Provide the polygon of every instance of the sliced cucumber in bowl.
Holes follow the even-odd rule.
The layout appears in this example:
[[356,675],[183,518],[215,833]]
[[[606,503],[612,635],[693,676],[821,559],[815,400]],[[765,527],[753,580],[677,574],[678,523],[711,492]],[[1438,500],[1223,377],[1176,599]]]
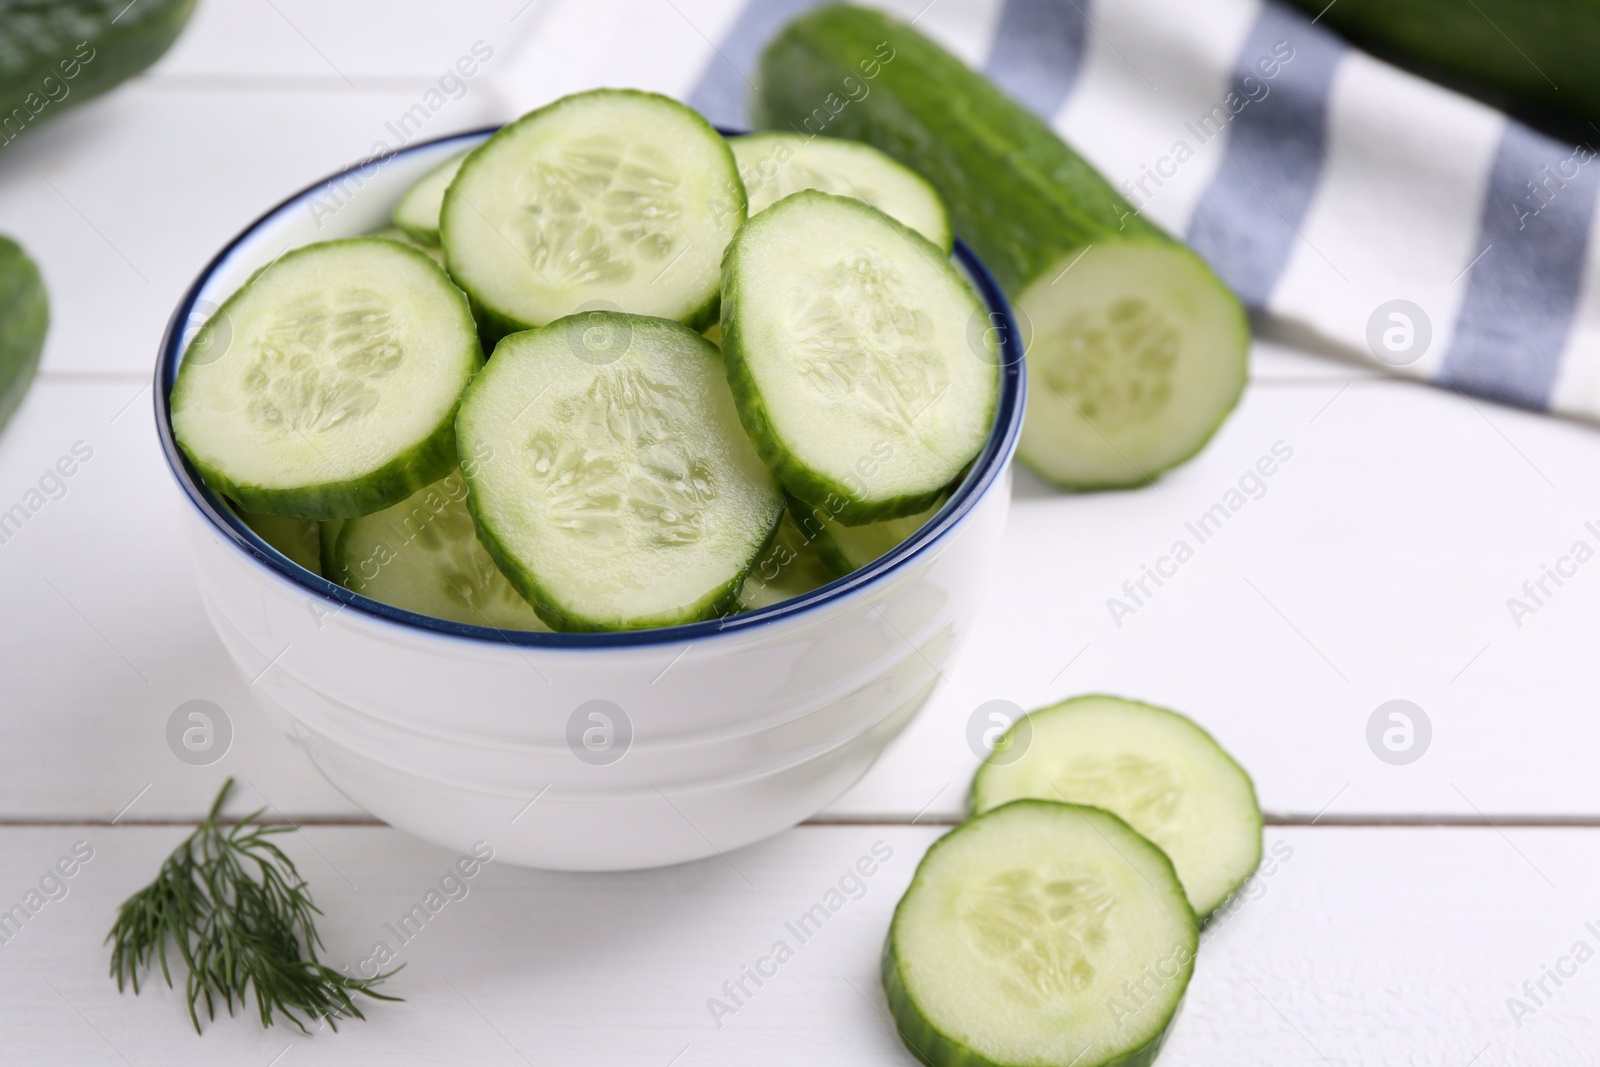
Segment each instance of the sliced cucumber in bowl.
[[320,524],[315,520],[290,518],[282,516],[241,511],[236,513],[261,539],[293,562],[314,574],[324,575],[321,559]]
[[[480,539],[514,587],[558,630],[634,630],[710,618],[734,606],[745,578],[783,515],[783,496],[742,431],[715,345],[673,320],[594,311],[506,337],[463,397],[457,435]],[[492,457],[469,466],[468,456]]]
[[415,612],[462,623],[508,630],[548,630],[528,603],[512,587],[479,542],[466,502],[467,490],[459,469],[396,505],[373,514],[344,521],[336,536],[328,577],[355,592]]
[[798,528],[808,536],[819,558],[836,576],[843,576],[869,564],[911,537],[936,515],[947,498],[942,495],[928,509],[915,515],[857,526],[846,526],[833,520],[826,509],[790,499],[789,511]]
[[502,128],[467,156],[444,195],[439,228],[450,273],[471,297],[486,334],[495,336],[543,325],[587,307],[601,307],[678,320],[699,329],[715,319],[722,252],[746,215],[746,196],[727,142],[698,113],[664,96],[632,90],[594,90],[561,99]]
[[987,321],[981,302],[935,245],[861,201],[806,189],[785,198],[748,221],[727,251],[723,279],[722,350],[744,428],[787,491],[807,503],[825,507],[838,523],[856,525],[915,514],[926,509],[982,448],[991,430],[1000,382],[1000,360],[992,331],[972,328]]
[[876,148],[857,142],[784,133],[756,133],[733,138],[730,143],[749,198],[749,214],[753,216],[784,197],[806,188],[862,200],[916,231],[947,253],[952,249],[953,239],[948,213],[936,190],[923,178]]
[[454,421],[458,397],[484,358],[466,298],[430,258],[398,241],[368,237],[313,244],[288,252],[254,276],[201,327],[184,355],[170,398],[174,438],[210,486],[248,510],[311,520],[353,517],[388,507],[447,474],[455,466]]
[[404,195],[394,209],[391,219],[394,226],[425,246],[436,246],[440,243],[439,222],[444,195],[468,153],[463,151],[443,162],[418,180]]

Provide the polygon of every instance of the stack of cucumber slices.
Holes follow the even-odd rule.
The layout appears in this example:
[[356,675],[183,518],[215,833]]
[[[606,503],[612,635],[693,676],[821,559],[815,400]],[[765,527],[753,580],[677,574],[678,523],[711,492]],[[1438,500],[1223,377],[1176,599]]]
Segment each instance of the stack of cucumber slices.
[[297,248],[263,268],[225,302],[186,350],[171,396],[173,434],[198,474],[263,538],[300,566],[376,600],[442,619],[506,630],[624,631],[698,621],[788,600],[874,560],[931,519],[993,431],[1001,364],[992,333],[970,330],[985,308],[951,263],[948,213],[930,184],[874,148],[786,134],[726,140],[691,109],[654,93],[600,89],[567,97],[527,115],[427,174],[401,199],[383,232]]
[[1138,1067],[1153,1061],[1182,1001],[1198,952],[1200,924],[1252,875],[1261,859],[1261,815],[1249,776],[1203,729],[1177,712],[1111,696],[1082,696],[1029,714],[1002,736],[972,783],[972,818],[932,845],[896,910],[884,952],[883,982],[894,1019],[907,1048],[932,1067]]

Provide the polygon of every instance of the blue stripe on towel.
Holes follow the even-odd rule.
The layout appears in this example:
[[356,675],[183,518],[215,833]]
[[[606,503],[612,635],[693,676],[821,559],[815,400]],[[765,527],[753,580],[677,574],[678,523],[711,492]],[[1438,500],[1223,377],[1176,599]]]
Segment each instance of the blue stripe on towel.
[[748,104],[755,80],[758,60],[765,45],[790,19],[821,2],[817,0],[749,0],[710,58],[699,80],[690,93],[687,102],[716,125],[747,129],[751,124]]
[[1478,242],[1472,254],[1488,249],[1471,269],[1451,346],[1446,354],[1438,380],[1466,391],[1526,407],[1547,407],[1577,303],[1600,174],[1600,159],[1579,164],[1574,149],[1508,121],[1491,168]]
[[[1231,120],[1223,163],[1196,207],[1187,238],[1250,308],[1264,307],[1294,247],[1323,167],[1326,148],[1327,105],[1335,68],[1348,48],[1328,31],[1268,0],[1236,59],[1230,89],[1241,101],[1249,96],[1244,78],[1267,87],[1267,96],[1247,103]],[[1257,61],[1272,57],[1274,47],[1285,40],[1295,51],[1273,80],[1262,81]]]
[[1087,21],[1083,6],[1090,0],[1005,0],[991,54],[983,71],[1002,89],[1049,121],[1066,100],[1082,61]]

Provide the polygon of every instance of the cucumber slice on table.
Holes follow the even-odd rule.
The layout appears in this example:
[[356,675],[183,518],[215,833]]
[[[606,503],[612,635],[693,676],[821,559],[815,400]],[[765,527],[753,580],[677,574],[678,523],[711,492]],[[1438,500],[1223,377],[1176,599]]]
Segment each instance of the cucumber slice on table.
[[[970,242],[1011,298],[1027,350],[1029,394],[1018,456],[1041,475],[1067,488],[1109,488],[1142,484],[1198,452],[1233,408],[1245,382],[1249,328],[1242,305],[1201,260],[1143,217],[1038,117],[904,22],[873,10],[831,4],[795,18],[768,46],[760,62],[755,107],[759,124],[856,139],[874,145],[926,177],[945,199],[957,232]],[[850,73],[873,77],[871,93],[835,113],[819,106]]]
[[1024,796],[1094,805],[1116,813],[1170,856],[1197,915],[1207,916],[1250,876],[1261,860],[1263,822],[1250,776],[1206,732],[1188,718],[1170,710],[1120,698],[1094,695],[1077,697],[1032,713],[1013,726],[980,768],[973,783],[972,809],[977,814]]
[[467,488],[459,470],[396,505],[373,514],[344,521],[335,543],[330,578],[365,596],[418,613],[469,624],[512,630],[547,630],[530,605],[512,587],[479,542],[466,502]]
[[838,574],[820,556],[815,546],[797,526],[791,514],[786,512],[771,543],[748,574],[741,590],[738,605],[741,610],[752,610],[792,599],[832,581]]
[[860,201],[807,189],[787,197],[747,222],[728,249],[723,275],[722,350],[744,428],[788,492],[808,503],[824,507],[842,524],[857,525],[925,511],[982,447],[991,430],[999,385],[999,361],[991,331],[971,328],[986,321],[983,306],[936,245]]
[[397,241],[369,237],[326,242],[291,251],[257,274],[201,328],[186,352],[170,398],[175,438],[209,485],[251,511],[314,519],[352,517],[388,507],[448,474],[455,465],[454,418],[460,393],[484,359],[466,298],[426,255]]
[[674,319],[701,329],[716,316],[721,254],[746,215],[746,198],[731,152],[722,137],[696,112],[662,95],[629,90],[596,90],[563,98],[504,127],[470,154],[446,192],[441,213],[441,237],[451,274],[472,298],[487,333],[494,336],[542,325],[591,306]]
[[929,508],[915,515],[858,526],[846,526],[831,520],[825,509],[790,499],[789,510],[799,528],[809,536],[818,556],[836,576],[844,576],[874,561],[913,535],[932,519],[947,499],[942,494]]
[[889,1005],[904,1043],[925,1063],[938,1067],[1141,1067],[1153,1061],[1189,982],[1199,941],[1195,919],[1167,856],[1114,815],[1096,808],[1020,799],[959,826],[931,846],[895,911],[883,959],[883,981]]
[[37,267],[18,244],[0,236],[0,428],[4,427],[21,403],[38,369],[49,325],[49,301],[41,275]]
[[948,214],[940,196],[926,180],[875,148],[856,142],[783,133],[761,133],[733,138],[730,143],[749,198],[749,215],[754,215],[791,193],[808,188],[863,200],[919,233],[948,253],[954,244]]
[[512,584],[557,630],[622,630],[697,621],[734,607],[742,582],[777,527],[783,508],[781,493],[741,429],[715,345],[672,320],[593,311],[504,339],[464,396],[458,423],[458,441],[480,539]]
[[237,515],[266,543],[303,568],[319,576],[324,574],[321,559],[321,524],[314,520],[293,518],[269,514],[240,511]]
[[402,196],[391,216],[393,225],[423,244],[437,246],[440,240],[439,221],[444,194],[468,153],[464,151],[452,157],[426,174]]

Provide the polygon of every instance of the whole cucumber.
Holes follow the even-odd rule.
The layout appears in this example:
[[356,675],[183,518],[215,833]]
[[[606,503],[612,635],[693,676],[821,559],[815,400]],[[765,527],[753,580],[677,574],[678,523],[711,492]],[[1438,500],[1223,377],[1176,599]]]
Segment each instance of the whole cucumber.
[[19,405],[37,370],[49,322],[48,300],[40,272],[23,250],[13,241],[0,236],[0,429],[4,426]]
[[799,16],[779,33],[761,56],[755,110],[758,124],[807,136],[845,137],[870,143],[925,176],[945,199],[957,234],[977,251],[1013,302],[1027,349],[1029,396],[1018,456],[1041,475],[1065,487],[1085,489],[1140,485],[1199,451],[1233,407],[1244,384],[1249,326],[1239,301],[1197,256],[1144,218],[1037,116],[909,25],[880,12],[832,4]]
[[150,66],[166,52],[187,24],[198,0],[37,0],[0,0],[0,147],[11,142],[27,130],[72,105],[102,94]]
[[1600,122],[1600,69],[1593,60],[1600,47],[1600,1],[1587,0],[1341,0],[1330,6],[1326,0],[1291,0],[1358,45],[1421,74],[1443,80],[1501,106],[1521,105],[1577,120],[1578,137],[1589,137],[1589,121]]

